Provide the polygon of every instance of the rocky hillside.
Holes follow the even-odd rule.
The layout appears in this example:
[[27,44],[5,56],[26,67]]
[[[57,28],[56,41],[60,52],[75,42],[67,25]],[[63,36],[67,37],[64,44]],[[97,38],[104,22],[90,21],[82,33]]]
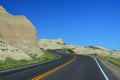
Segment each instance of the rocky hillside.
[[[7,42],[8,44],[17,48],[18,48],[26,54],[35,54],[39,56],[40,56],[44,53],[40,50],[37,40],[36,35],[36,30],[32,23],[24,16],[16,16],[9,14],[1,5],[0,7],[0,40]],[[6,43],[5,45],[7,45]],[[3,45],[4,47],[4,44]],[[17,51],[16,52],[17,54]]]
[[112,50],[111,52],[112,56],[119,57],[120,59],[120,51],[116,50]]
[[117,58],[120,58],[120,51],[111,51],[105,48],[98,46],[89,46],[87,47],[79,46],[74,48],[74,52],[78,54],[96,54],[100,55],[109,56]]
[[2,40],[0,40],[0,61],[4,61],[8,58],[11,58],[17,60],[25,59],[26,60],[31,60],[32,58],[30,56],[26,54],[18,48],[15,47],[10,45],[6,42]]
[[116,58],[120,58],[120,51],[111,51],[103,47],[99,46],[90,46],[86,47],[82,46],[76,46],[65,44],[61,38],[60,38],[56,40],[51,40],[43,39],[39,41],[40,48],[47,49],[72,49],[75,53],[80,54],[87,54],[85,55],[92,54],[97,54],[107,56],[115,57]]
[[91,46],[87,47],[79,46],[80,47],[75,47],[74,50],[76,53],[81,54],[95,54],[106,55],[110,55],[110,52],[106,49],[100,48],[102,47],[95,46]]
[[74,48],[74,46],[66,44],[63,42],[62,38],[58,38],[57,40],[53,40],[43,39],[40,40],[39,43],[40,48],[47,49],[63,49],[68,48],[66,49],[70,48]]

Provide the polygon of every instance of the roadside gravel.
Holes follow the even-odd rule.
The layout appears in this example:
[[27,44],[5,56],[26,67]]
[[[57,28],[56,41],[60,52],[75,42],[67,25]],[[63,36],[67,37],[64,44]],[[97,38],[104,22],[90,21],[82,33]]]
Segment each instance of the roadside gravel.
[[113,64],[107,61],[103,60],[100,61],[114,74],[117,79],[118,77],[118,80],[120,80],[120,68],[119,68]]

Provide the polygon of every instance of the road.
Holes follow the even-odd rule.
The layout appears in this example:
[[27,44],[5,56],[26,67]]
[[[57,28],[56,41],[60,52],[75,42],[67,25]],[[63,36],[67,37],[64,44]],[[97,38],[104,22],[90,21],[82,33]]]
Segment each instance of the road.
[[104,67],[104,66],[100,61],[93,57],[81,55],[77,55],[77,54],[75,55],[61,54],[57,52],[53,51],[50,51],[57,54],[59,54],[63,57],[62,58],[54,61],[38,65],[37,66],[25,69],[12,72],[12,71],[9,73],[2,75],[0,75],[0,80],[118,80],[114,77],[115,76],[111,74],[109,70]]

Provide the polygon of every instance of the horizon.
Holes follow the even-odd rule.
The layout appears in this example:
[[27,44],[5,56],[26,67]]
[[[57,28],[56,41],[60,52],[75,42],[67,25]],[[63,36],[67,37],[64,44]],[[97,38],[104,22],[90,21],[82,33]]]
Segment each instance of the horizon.
[[119,6],[120,1],[112,0],[103,0],[99,1],[91,0],[92,1],[87,0],[83,1],[84,0],[54,0],[48,1],[50,0],[31,1],[26,1],[10,0],[12,1],[6,0],[1,0],[0,2],[0,6],[3,6],[6,10],[8,12],[11,14],[16,15],[23,15],[27,17],[32,23],[36,28],[37,32],[37,36],[38,40],[45,38],[46,39],[53,39],[62,38],[65,43],[82,46],[90,46],[95,45],[104,47],[110,50],[120,50],[119,44],[120,38],[120,31],[119,33],[120,27],[119,28],[120,24],[120,4]]

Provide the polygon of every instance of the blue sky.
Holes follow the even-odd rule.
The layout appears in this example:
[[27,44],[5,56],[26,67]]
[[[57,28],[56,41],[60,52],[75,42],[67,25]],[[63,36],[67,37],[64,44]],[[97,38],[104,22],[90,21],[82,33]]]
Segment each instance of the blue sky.
[[61,37],[63,38],[64,42],[71,44],[77,45],[88,46],[93,45],[97,45],[105,47],[111,50],[115,49],[116,50],[120,50],[120,0],[0,0],[0,5],[1,5],[10,13],[16,15],[25,15],[33,24],[36,27],[37,31],[38,39],[46,38],[49,39],[55,39]]

